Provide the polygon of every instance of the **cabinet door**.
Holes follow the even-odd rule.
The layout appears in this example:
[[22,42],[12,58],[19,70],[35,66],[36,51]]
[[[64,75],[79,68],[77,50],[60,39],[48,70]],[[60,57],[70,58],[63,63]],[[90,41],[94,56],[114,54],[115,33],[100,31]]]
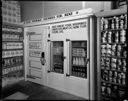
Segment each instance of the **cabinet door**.
[[59,41],[55,40],[54,41],[52,40],[51,39],[50,46],[49,59],[50,59],[49,61],[50,67],[47,74],[47,81],[49,86],[60,90],[64,90],[65,83],[64,82],[65,78],[64,80],[65,77],[64,76],[65,72],[64,74],[65,65],[64,60],[65,60],[64,53],[64,48],[65,42],[62,40],[57,40]]
[[43,59],[47,58],[46,57],[46,51],[45,49],[46,45],[45,47],[46,43],[46,37],[47,33],[45,33],[45,28],[42,26],[32,26],[34,27],[29,27],[25,29],[26,31],[26,33],[28,37],[27,38],[26,51],[27,55],[26,53],[26,60],[27,58],[26,63],[27,61],[26,68],[27,66],[26,70],[27,70],[26,76],[27,74],[27,79],[31,81],[36,83],[43,84],[45,83],[45,69],[46,65],[45,62],[42,66],[41,61],[41,56],[42,52],[44,53],[44,57]]

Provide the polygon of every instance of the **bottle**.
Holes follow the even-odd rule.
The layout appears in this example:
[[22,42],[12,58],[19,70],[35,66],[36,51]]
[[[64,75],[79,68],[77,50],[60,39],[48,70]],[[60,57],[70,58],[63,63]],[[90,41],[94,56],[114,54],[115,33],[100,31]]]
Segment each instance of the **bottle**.
[[76,63],[74,64],[79,65],[78,63],[79,61],[78,62],[78,57],[76,57]]
[[82,58],[82,62],[81,63],[83,67],[85,65],[84,60],[84,58]]
[[125,43],[126,39],[126,31],[124,30],[122,30],[120,34],[120,41],[121,43]]
[[75,65],[76,61],[75,57],[73,57],[73,65]]

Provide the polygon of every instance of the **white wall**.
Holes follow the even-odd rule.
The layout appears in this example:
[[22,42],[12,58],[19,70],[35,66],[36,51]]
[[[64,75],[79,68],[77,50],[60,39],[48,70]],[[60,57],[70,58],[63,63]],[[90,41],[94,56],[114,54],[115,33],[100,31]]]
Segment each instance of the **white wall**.
[[65,13],[68,12],[74,11],[77,10],[89,8],[93,8],[95,12],[99,12],[101,10],[110,10],[111,8],[111,1],[104,1],[106,2],[100,1],[20,1],[21,3],[21,13],[22,21],[36,19],[46,17],[52,16]]

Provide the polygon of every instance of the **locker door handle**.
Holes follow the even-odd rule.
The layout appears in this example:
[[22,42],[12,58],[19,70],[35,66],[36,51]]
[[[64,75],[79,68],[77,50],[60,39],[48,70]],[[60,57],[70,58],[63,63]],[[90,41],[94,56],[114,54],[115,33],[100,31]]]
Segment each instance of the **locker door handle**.
[[66,72],[66,77],[69,77],[71,75],[67,73]]
[[90,59],[87,59],[87,65],[89,63]]
[[48,70],[47,69],[47,73],[50,73],[52,71]]
[[66,59],[65,55],[64,57],[63,55],[62,59],[64,62],[64,59]]

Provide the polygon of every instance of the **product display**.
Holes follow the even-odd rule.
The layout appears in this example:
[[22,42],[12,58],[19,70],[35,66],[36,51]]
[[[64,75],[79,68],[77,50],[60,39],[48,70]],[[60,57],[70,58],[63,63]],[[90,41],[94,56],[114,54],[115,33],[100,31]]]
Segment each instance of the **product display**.
[[23,31],[21,26],[17,25],[3,23],[2,28],[2,87],[4,87],[12,82],[14,83],[24,77],[24,69],[23,52]]
[[71,75],[74,76],[87,78],[87,41],[74,41],[76,42],[72,42],[72,68]]
[[101,57],[100,65],[101,67],[101,100],[109,100],[111,101],[120,100],[124,98],[125,98],[127,92],[126,88],[127,90],[127,59],[127,41],[126,37],[127,25],[127,16],[126,14],[121,14],[121,15],[102,17],[101,20]]

